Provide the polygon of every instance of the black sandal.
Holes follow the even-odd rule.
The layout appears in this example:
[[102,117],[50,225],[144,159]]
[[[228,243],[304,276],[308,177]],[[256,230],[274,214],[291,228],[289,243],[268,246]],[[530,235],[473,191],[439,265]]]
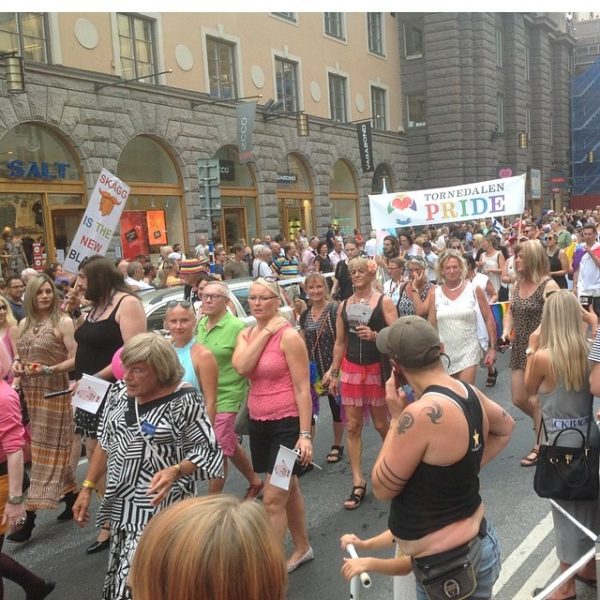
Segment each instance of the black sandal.
[[[344,508],[348,510],[354,510],[359,507],[366,494],[367,484],[365,483],[364,485],[354,486],[352,487],[352,491],[348,499],[344,503]],[[357,489],[360,493],[356,493]]]
[[496,383],[498,372],[496,368],[494,368],[492,372],[488,372],[488,376],[486,382],[486,387],[494,387]]
[[[539,451],[537,448],[533,448],[520,462],[521,467],[531,467],[536,466],[539,456]],[[529,457],[533,454],[533,458]]]
[[327,463],[332,464],[339,462],[342,459],[344,451],[344,447],[337,445],[333,445],[329,454],[327,455],[326,460]]

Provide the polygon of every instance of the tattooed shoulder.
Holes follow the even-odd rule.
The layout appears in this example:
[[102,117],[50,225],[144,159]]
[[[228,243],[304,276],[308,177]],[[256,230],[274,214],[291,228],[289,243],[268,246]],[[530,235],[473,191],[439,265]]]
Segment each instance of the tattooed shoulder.
[[397,433],[400,435],[404,434],[414,423],[414,417],[410,414],[405,412],[401,416],[400,420],[397,427]]
[[431,401],[431,404],[422,409],[421,414],[424,414],[428,416],[433,424],[439,424],[443,416],[443,408],[439,403],[435,401]]

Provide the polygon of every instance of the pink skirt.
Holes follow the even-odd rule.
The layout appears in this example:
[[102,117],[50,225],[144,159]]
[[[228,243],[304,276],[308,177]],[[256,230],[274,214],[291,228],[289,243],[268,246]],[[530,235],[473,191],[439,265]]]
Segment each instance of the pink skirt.
[[369,406],[383,406],[386,404],[385,399],[385,388],[382,383],[381,368],[380,363],[361,365],[353,363],[344,358],[340,370],[340,393],[343,405],[358,406],[358,407]]

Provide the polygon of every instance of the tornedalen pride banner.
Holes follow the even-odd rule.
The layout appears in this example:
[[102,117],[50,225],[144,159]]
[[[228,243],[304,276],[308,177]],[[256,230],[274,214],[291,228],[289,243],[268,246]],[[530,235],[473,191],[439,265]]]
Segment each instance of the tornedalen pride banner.
[[450,187],[392,193],[369,196],[371,220],[373,229],[392,229],[396,227],[425,225],[483,219],[487,217],[501,218],[505,216],[521,214],[524,210],[525,200],[525,188],[526,174],[518,176]]

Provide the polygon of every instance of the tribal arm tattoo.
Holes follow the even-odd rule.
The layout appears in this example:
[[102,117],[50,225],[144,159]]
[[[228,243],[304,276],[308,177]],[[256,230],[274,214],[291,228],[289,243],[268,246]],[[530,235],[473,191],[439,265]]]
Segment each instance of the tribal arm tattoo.
[[376,476],[381,485],[390,491],[397,492],[403,488],[408,480],[396,475],[392,470],[384,458],[377,472]]
[[441,405],[437,401],[432,401],[432,406],[428,406],[421,411],[421,414],[424,413],[428,416],[433,424],[439,424],[439,423],[443,416],[443,410]]

